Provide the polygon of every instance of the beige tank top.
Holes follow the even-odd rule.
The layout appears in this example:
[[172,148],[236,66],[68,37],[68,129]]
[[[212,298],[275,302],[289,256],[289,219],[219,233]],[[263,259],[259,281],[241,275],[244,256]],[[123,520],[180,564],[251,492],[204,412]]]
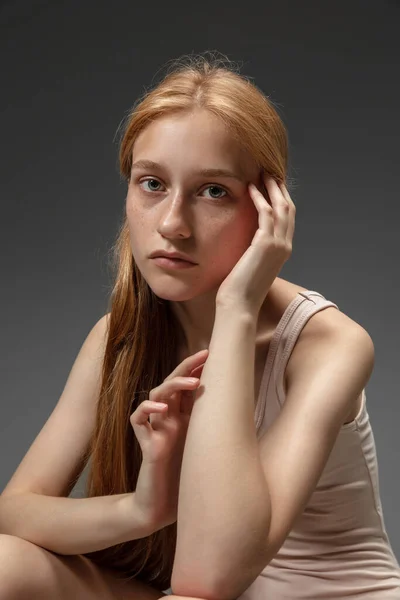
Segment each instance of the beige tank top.
[[[278,553],[246,591],[240,596],[240,600],[342,600],[358,598],[362,600],[400,600],[400,568],[391,546],[385,526],[380,497],[376,449],[366,404],[366,395],[363,389],[361,409],[355,420],[342,426],[322,475],[304,511],[298,519]],[[285,367],[301,330],[312,315],[329,306],[339,307],[315,291],[305,291],[297,294],[282,316],[270,344],[255,410],[255,422],[258,439],[267,430],[278,415],[285,400],[283,378]]]

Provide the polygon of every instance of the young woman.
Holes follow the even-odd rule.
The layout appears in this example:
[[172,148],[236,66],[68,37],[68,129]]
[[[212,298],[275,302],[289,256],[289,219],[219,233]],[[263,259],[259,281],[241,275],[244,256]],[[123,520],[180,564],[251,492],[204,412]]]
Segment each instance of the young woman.
[[[321,294],[277,277],[292,251],[296,209],[287,189],[288,144],[285,128],[272,103],[252,83],[227,64],[201,56],[179,62],[153,90],[138,101],[127,120],[120,148],[120,168],[127,182],[126,212],[115,248],[117,271],[108,313],[95,324],[79,352],[57,406],[0,497],[0,598],[157,600],[170,585],[173,597],[215,600],[360,599],[398,600],[400,596],[400,569],[386,533],[380,500],[375,445],[366,407],[365,389],[374,365],[374,346],[368,333]],[[86,499],[68,497],[85,464],[90,464]]]

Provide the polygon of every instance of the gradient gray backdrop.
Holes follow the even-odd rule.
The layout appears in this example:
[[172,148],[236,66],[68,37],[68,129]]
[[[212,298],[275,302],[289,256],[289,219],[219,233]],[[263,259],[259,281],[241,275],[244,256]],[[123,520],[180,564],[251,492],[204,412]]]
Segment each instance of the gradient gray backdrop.
[[[399,44],[400,4],[394,1],[294,1],[227,3],[217,8],[210,3],[185,3],[184,9],[167,2],[154,3],[77,1],[11,0],[0,3],[0,129],[1,267],[0,490],[6,484],[56,404],[82,342],[95,322],[104,314],[110,285],[107,255],[124,208],[125,186],[118,176],[116,130],[126,112],[168,60],[187,53],[218,50],[243,63],[242,72],[254,78],[257,85],[277,104],[289,132],[291,171],[297,185],[291,190],[297,209],[293,255],[280,274],[284,278],[323,294],[370,333],[376,348],[375,368],[367,388],[367,405],[377,444],[382,501],[386,524],[395,553],[400,558],[399,323],[398,235],[400,218],[398,186],[400,125]],[[82,496],[85,471],[72,494]]]

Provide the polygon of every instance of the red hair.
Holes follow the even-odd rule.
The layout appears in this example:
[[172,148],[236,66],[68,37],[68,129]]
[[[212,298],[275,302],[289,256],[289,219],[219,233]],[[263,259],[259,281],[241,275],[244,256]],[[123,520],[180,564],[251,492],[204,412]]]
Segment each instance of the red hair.
[[[126,215],[113,248],[115,278],[109,302],[109,321],[96,423],[86,461],[90,459],[90,466],[86,488],[87,497],[134,492],[142,460],[141,449],[134,435],[129,418],[140,402],[148,398],[150,390],[159,385],[177,365],[177,349],[183,333],[169,306],[169,302],[155,296],[134,262],[131,250]],[[128,181],[130,177],[133,147],[137,137],[147,124],[162,116],[201,108],[209,111],[223,121],[235,137],[251,154],[261,168],[279,181],[285,181],[288,161],[288,143],[286,129],[271,101],[247,78],[240,74],[229,60],[198,55],[178,59],[161,82],[137,101],[124,123],[119,156],[121,175]],[[145,538],[130,541],[85,555],[96,563],[115,570],[127,578],[134,577],[160,589],[167,589],[170,584],[176,545],[176,523]]]

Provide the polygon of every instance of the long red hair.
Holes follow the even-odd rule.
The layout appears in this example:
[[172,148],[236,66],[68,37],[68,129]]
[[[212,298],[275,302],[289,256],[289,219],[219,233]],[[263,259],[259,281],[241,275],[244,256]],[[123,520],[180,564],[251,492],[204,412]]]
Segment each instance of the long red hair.
[[[96,423],[87,457],[90,462],[86,490],[87,497],[127,493],[135,490],[142,459],[141,450],[132,429],[129,418],[140,402],[149,397],[150,390],[159,385],[177,365],[177,349],[183,334],[182,329],[170,309],[169,303],[154,294],[134,262],[130,245],[128,225],[125,215],[112,250],[115,273],[113,287],[109,301],[109,321]],[[136,139],[145,126],[159,117],[200,108],[208,110],[224,122],[238,141],[249,151],[261,168],[279,181],[285,181],[287,173],[288,143],[286,129],[273,104],[249,79],[238,73],[238,67],[226,58],[219,58],[211,52],[208,58],[205,54],[185,56],[174,62],[161,82],[138,99],[125,121],[122,131],[119,156],[121,175],[129,182],[133,147]],[[98,564],[118,571],[122,577],[139,579],[159,589],[167,589],[170,584],[176,545],[176,523],[143,538],[85,554]]]

